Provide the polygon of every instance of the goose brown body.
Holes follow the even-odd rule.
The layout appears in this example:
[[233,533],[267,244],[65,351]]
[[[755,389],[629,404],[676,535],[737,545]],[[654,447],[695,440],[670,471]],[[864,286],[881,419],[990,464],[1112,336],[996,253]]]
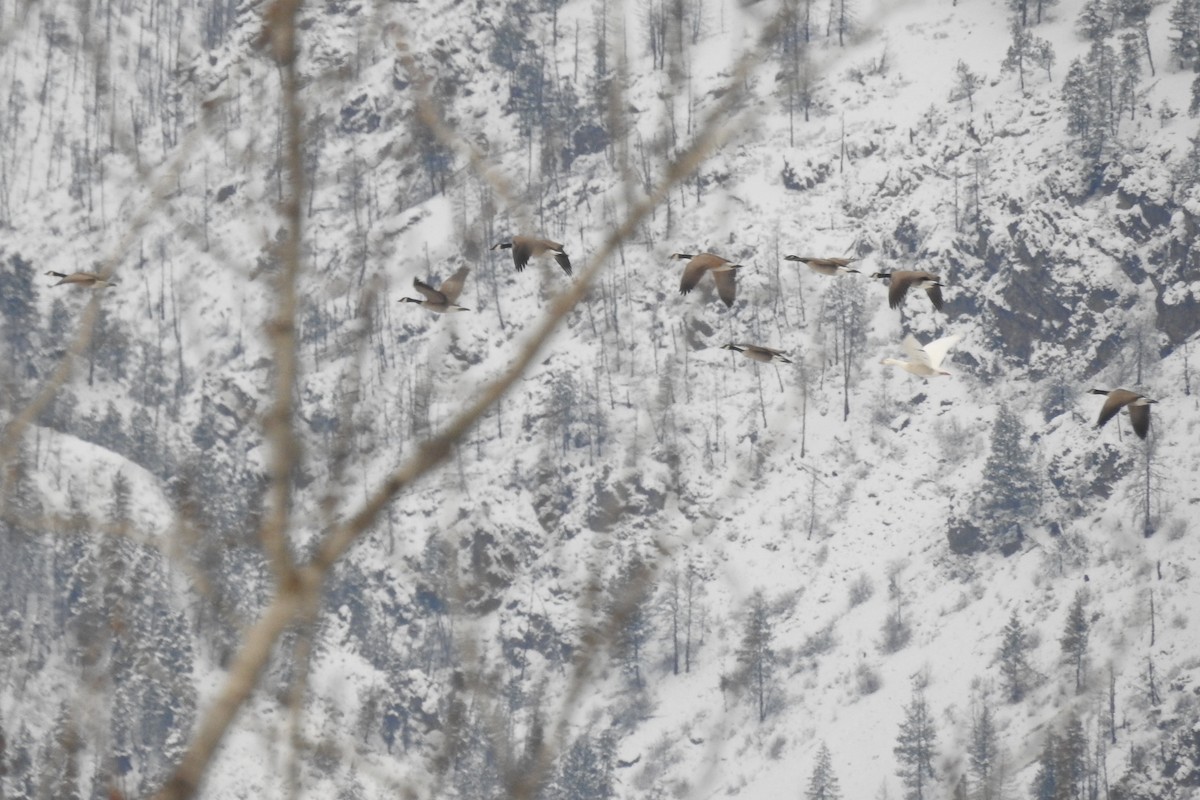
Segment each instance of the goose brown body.
[[572,275],[572,266],[562,244],[543,238],[520,236],[513,236],[510,240],[493,245],[490,250],[505,249],[511,249],[513,262],[517,272],[523,271],[527,265],[530,259],[547,254],[552,254],[559,265],[567,275]]
[[758,345],[739,343],[729,343],[721,346],[725,349],[741,353],[746,357],[752,360],[765,363],[773,361],[779,361],[783,363],[793,363],[786,356],[784,352],[776,349]]
[[83,271],[67,274],[51,270],[44,273],[48,276],[61,278],[58,282],[51,285],[55,286],[67,284],[88,287],[102,287],[110,285],[110,281],[97,273]]
[[694,289],[705,274],[711,272],[720,297],[727,307],[731,307],[736,299],[736,272],[742,265],[734,264],[727,259],[711,253],[701,253],[697,255],[676,253],[669,257],[673,260],[684,260],[688,262],[685,267],[681,278],[680,293],[686,295]]
[[1108,390],[1092,389],[1091,394],[1105,395],[1107,398],[1101,408],[1096,427],[1102,427],[1124,407],[1129,407],[1130,421],[1136,435],[1143,440],[1147,437],[1150,425],[1150,410],[1149,406],[1157,401],[1135,392],[1123,389]]
[[847,266],[858,259],[852,258],[829,257],[825,258],[811,257],[803,257],[795,255],[786,255],[783,260],[803,263],[816,273],[829,276],[848,273],[858,273],[860,272]]
[[889,306],[894,309],[900,306],[910,288],[917,287],[925,290],[935,308],[940,311],[944,305],[941,290],[940,276],[924,271],[897,271],[889,273],[876,272],[870,277],[889,280]]
[[465,311],[470,310],[455,304],[461,292],[466,278],[470,271],[470,267],[464,266],[442,283],[438,289],[434,289],[431,285],[414,278],[413,287],[424,296],[425,300],[408,297],[401,298],[400,302],[415,303],[435,313],[444,313],[456,311]]

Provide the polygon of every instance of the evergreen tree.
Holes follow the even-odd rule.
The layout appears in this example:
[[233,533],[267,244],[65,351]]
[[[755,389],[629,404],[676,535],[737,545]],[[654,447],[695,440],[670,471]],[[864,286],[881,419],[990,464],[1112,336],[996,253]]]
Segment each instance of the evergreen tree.
[[[1178,167],[1179,186],[1184,189],[1193,189],[1200,186],[1200,136],[1189,138],[1190,146],[1188,152],[1181,161]],[[1198,76],[1194,88],[1200,87],[1200,76]]]
[[808,56],[807,30],[801,13],[800,0],[786,0],[784,7],[785,17],[778,43],[780,66],[776,79],[778,86],[777,91],[788,113],[789,125],[789,144],[795,146],[795,112],[802,110],[805,122],[809,121],[811,109],[816,97],[816,84],[817,74]]
[[889,599],[894,601],[894,607],[886,616],[882,627],[880,648],[883,653],[892,653],[904,648],[911,638],[911,628],[905,616],[905,598],[902,586],[903,563],[889,565],[887,577]]
[[1010,25],[1011,42],[1002,65],[1002,71],[1009,72],[1015,70],[1018,74],[1020,90],[1025,91],[1025,73],[1027,68],[1035,66],[1049,70],[1048,62],[1053,63],[1053,49],[1049,42],[1033,35],[1028,29],[1021,26],[1015,18]]
[[830,25],[837,34],[839,47],[844,47],[846,38],[854,31],[856,24],[853,7],[851,0],[830,0]]
[[1056,56],[1053,47],[1049,41],[1038,38],[1034,38],[1035,50],[1033,57],[1034,64],[1040,68],[1045,70],[1047,75],[1047,81],[1052,81],[1052,76],[1051,72],[1052,68],[1056,62]]
[[1004,689],[1009,702],[1021,702],[1030,684],[1033,671],[1027,663],[1026,656],[1028,649],[1027,635],[1015,609],[1003,631],[1002,642],[998,655]]
[[1093,42],[1087,55],[1088,68],[1094,82],[1097,101],[1097,123],[1096,127],[1103,137],[1100,143],[1101,147],[1108,141],[1111,133],[1115,133],[1119,119],[1119,109],[1117,103],[1117,71],[1119,60],[1115,51],[1108,39]]
[[[0,260],[0,326],[7,349],[4,366],[16,366],[19,362],[31,366],[35,349],[34,340],[39,323],[33,279],[34,273],[33,265],[18,255],[13,255],[7,259]],[[21,380],[35,376],[26,371],[18,370],[14,377]]]
[[41,591],[38,578],[42,573],[46,550],[35,533],[42,510],[41,496],[35,480],[33,468],[36,463],[27,439],[18,444],[11,460],[0,465],[0,597],[4,610],[15,613],[18,629],[36,621],[28,618],[29,605]]
[[1071,61],[1063,86],[1062,94],[1066,107],[1066,127],[1069,134],[1073,135],[1080,150],[1087,156],[1091,154],[1097,138],[1103,139],[1102,134],[1098,137],[1094,132],[1099,126],[1099,99],[1096,94],[1095,84],[1090,75],[1083,59],[1076,58]]
[[931,713],[926,699],[923,685],[919,682],[914,685],[912,700],[905,708],[905,715],[900,727],[896,745],[893,751],[898,761],[897,774],[905,788],[905,800],[922,800],[931,795],[931,785],[937,778],[933,766],[933,761],[937,754],[936,745],[936,733]]
[[1046,11],[1058,3],[1058,0],[1036,0],[1036,23],[1041,25]]
[[1023,29],[1029,26],[1029,0],[1008,0],[1007,4],[1010,10],[1013,14],[1012,21],[1019,27]]
[[81,791],[79,768],[79,753],[83,745],[78,729],[67,702],[63,701],[60,705],[58,713],[43,750],[41,782],[42,786],[41,796],[61,800],[79,800],[88,793]]
[[461,742],[451,781],[457,791],[457,797],[486,799],[503,796],[503,779],[500,766],[501,759],[496,752],[495,741],[489,733],[485,721],[476,713],[470,713],[464,723],[465,730],[460,732]]
[[1149,24],[1148,19],[1154,4],[1151,0],[1116,0],[1116,6],[1120,20],[1126,26],[1132,29],[1135,39],[1144,53],[1150,69],[1151,76],[1155,75],[1155,70],[1149,36]]
[[1028,435],[1018,415],[1006,405],[1002,405],[993,424],[990,451],[984,466],[982,482],[983,492],[977,504],[977,517],[984,520],[984,537],[989,544],[1005,554],[1016,552],[1023,540],[1023,525],[1031,521],[1040,508],[1041,488],[1036,463],[1036,454],[1031,446],[1027,445]]
[[808,800],[840,800],[841,794],[837,778],[833,771],[831,754],[826,743],[822,742],[817,754],[816,760],[805,795]]
[[1068,612],[1065,629],[1060,641],[1064,661],[1074,669],[1075,679],[1075,687],[1077,694],[1083,690],[1086,674],[1086,662],[1090,624],[1087,614],[1086,605],[1089,600],[1087,589],[1080,589],[1076,593]]
[[563,756],[561,765],[556,779],[546,793],[550,800],[573,800],[577,798],[604,800],[615,795],[615,778],[614,773],[616,745],[613,734],[605,732],[594,740],[586,732],[578,737]]
[[1171,53],[1178,59],[1180,68],[1185,68],[1200,58],[1200,0],[1177,0],[1170,11],[1169,22],[1174,35],[1170,37],[1171,43]]
[[89,346],[89,386],[94,380],[93,370],[98,366],[103,376],[110,380],[121,381],[127,377],[127,365],[131,362],[130,337],[127,323],[110,311],[105,303],[101,303],[98,309],[95,331]]
[[1067,113],[1067,131],[1074,136],[1074,142],[1085,162],[1094,167],[1100,165],[1107,144],[1116,128],[1118,117],[1116,99],[1116,53],[1106,40],[1094,41],[1085,59],[1075,59],[1070,66],[1062,91]]
[[7,787],[10,792],[4,796],[11,796],[17,798],[33,798],[36,794],[36,777],[33,753],[36,749],[31,735],[26,725],[21,724],[14,739],[7,742],[6,751],[7,755],[3,782],[0,782],[0,787]]
[[1113,0],[1087,0],[1076,21],[1076,27],[1079,34],[1087,40],[1094,43],[1101,41],[1113,33],[1115,9],[1113,7]]
[[968,746],[969,771],[976,790],[973,797],[977,800],[995,800],[998,795],[998,738],[991,708],[986,699],[982,697],[975,705],[972,712],[970,739]]
[[110,400],[106,404],[105,415],[100,419],[95,432],[94,443],[118,453],[127,453],[127,438],[124,428],[123,419],[114,402]]
[[1058,746],[1055,758],[1056,794],[1058,798],[1084,798],[1088,796],[1085,790],[1087,781],[1089,744],[1081,722],[1075,714],[1071,713],[1068,718],[1058,742]]
[[616,627],[613,637],[613,648],[614,654],[623,671],[634,687],[639,689],[643,687],[642,662],[642,650],[651,633],[645,602],[647,594],[649,569],[635,549],[624,564],[612,584],[612,593],[608,605],[608,612]]
[[1058,800],[1059,796],[1057,765],[1059,746],[1059,739],[1053,730],[1049,730],[1046,735],[1042,750],[1038,760],[1038,768],[1033,782],[1030,788],[1031,800]]
[[767,604],[760,589],[751,597],[747,620],[747,626],[743,635],[741,645],[737,652],[737,661],[743,665],[745,683],[749,688],[757,709],[759,721],[765,720],[768,708],[768,699],[773,689],[774,671],[777,656],[773,648],[773,633]]
[[950,101],[956,101],[967,98],[970,110],[973,114],[973,96],[983,84],[983,77],[972,71],[963,60],[957,62],[955,70],[956,82],[951,92]]
[[1118,107],[1129,111],[1131,120],[1135,118],[1137,95],[1137,88],[1142,76],[1140,35],[1133,31],[1125,31],[1120,38],[1120,64],[1118,88]]

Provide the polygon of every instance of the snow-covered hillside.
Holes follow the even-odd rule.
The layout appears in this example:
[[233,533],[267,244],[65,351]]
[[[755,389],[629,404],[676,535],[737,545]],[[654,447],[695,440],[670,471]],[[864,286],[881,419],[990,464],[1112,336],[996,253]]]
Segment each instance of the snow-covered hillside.
[[[0,6],[0,294],[4,613],[0,786],[10,796],[143,796],[159,790],[226,688],[248,631],[279,596],[269,542],[277,355],[280,276],[300,232],[293,423],[301,446],[288,475],[288,548],[303,560],[518,359],[558,296],[594,276],[594,284],[513,386],[458,442],[443,465],[403,490],[332,571],[314,622],[289,627],[199,787],[206,798],[289,796],[924,798],[1191,797],[1200,778],[1195,517],[1200,497],[1190,350],[1200,330],[1200,259],[1192,247],[1200,205],[1191,64],[1179,57],[1176,4],[1065,0],[1028,7],[1023,67],[1009,69],[1020,5],[978,0],[823,4],[787,1],[326,4],[299,10],[300,163],[307,192],[291,217],[285,68],[267,32],[290,5],[137,2]],[[925,380],[883,364],[907,336],[961,336],[940,377]],[[673,254],[711,252],[739,263],[736,302],[727,309],[707,276],[685,296]],[[1125,414],[1096,430],[1102,399],[1086,391],[1121,386],[1155,397],[1150,438],[1137,439]],[[463,313],[438,316],[407,302],[414,277],[434,284],[469,265]],[[520,273],[498,243],[517,233],[561,241],[575,275],[541,257]],[[943,313],[917,288],[894,310],[880,273],[909,269],[942,275]],[[54,284],[45,271],[111,270],[115,285],[98,292]],[[858,274],[821,276],[786,256],[853,256]],[[792,363],[759,364],[720,347],[734,341],[780,348]],[[610,260],[596,257],[627,224]]]

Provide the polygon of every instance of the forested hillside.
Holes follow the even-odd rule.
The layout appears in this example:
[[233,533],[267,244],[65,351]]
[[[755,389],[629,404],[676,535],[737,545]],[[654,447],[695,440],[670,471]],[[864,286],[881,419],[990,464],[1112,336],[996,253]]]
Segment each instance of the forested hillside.
[[[831,0],[540,0],[387,4],[128,0],[41,4],[0,2],[0,591],[0,797],[776,798],[1179,800],[1200,794],[1200,700],[1197,404],[1190,363],[1200,327],[1200,3],[1195,0]],[[1147,407],[1130,406],[1099,428],[1099,390],[1124,388],[1154,400],[1145,439],[1130,426]],[[883,359],[916,358],[918,345],[953,336],[939,375],[919,377]],[[515,236],[548,237],[570,257],[568,271],[547,252],[519,271],[506,244]],[[689,259],[707,251],[740,266],[680,292]],[[943,308],[918,284],[890,308],[887,272],[937,275]],[[460,312],[434,313],[430,292],[465,267]],[[851,259],[840,274],[823,274],[787,256]],[[782,358],[747,359],[746,344],[775,349]]]

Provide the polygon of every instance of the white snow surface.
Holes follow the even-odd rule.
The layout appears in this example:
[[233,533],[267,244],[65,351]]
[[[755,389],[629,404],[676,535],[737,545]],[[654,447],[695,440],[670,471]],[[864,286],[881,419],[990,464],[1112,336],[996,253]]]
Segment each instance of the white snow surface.
[[[644,222],[509,395],[471,431],[448,464],[404,493],[349,557],[364,571],[390,575],[401,603],[414,601],[430,541],[455,548],[463,581],[471,580],[470,537],[484,531],[515,556],[491,607],[454,625],[458,652],[508,679],[517,669],[500,650],[536,613],[573,644],[603,610],[587,587],[607,584],[632,551],[656,560],[658,579],[691,557],[709,568],[703,638],[689,674],[672,675],[662,627],[645,647],[642,691],[606,663],[569,718],[568,735],[606,729],[616,713],[641,712],[618,730],[618,758],[642,761],[618,772],[617,796],[794,798],[802,793],[821,742],[829,745],[844,797],[902,796],[893,748],[915,676],[924,676],[938,732],[937,797],[948,797],[964,771],[973,695],[990,696],[1012,772],[1009,796],[1025,796],[1045,731],[1078,712],[1094,736],[1112,667],[1122,729],[1106,766],[1118,778],[1133,743],[1148,741],[1200,685],[1197,637],[1197,405],[1186,350],[1156,333],[1164,357],[1145,366],[1139,387],[1154,395],[1155,536],[1141,536],[1139,469],[1076,504],[1048,491],[1019,553],[957,556],[947,550],[947,517],[966,514],[981,482],[997,407],[1017,409],[1045,474],[1053,463],[1078,486],[1088,481],[1087,460],[1115,448],[1122,464],[1137,464],[1141,445],[1123,417],[1096,431],[1093,385],[1134,386],[1127,355],[1100,364],[1098,348],[1038,340],[1024,365],[993,351],[994,314],[935,313],[919,291],[896,313],[870,272],[915,267],[944,272],[948,303],[958,291],[993,299],[1028,266],[986,275],[977,259],[953,268],[956,201],[980,162],[995,248],[1003,248],[1015,218],[1062,285],[1110,289],[1117,300],[1097,313],[1099,334],[1155,312],[1154,286],[1133,284],[1118,261],[1152,252],[1117,230],[1118,204],[1102,196],[1074,206],[1048,188],[1078,181],[1059,96],[1067,65],[1088,47],[1073,31],[1079,0],[1060,1],[1034,33],[1055,45],[1053,79],[1031,70],[1024,96],[1001,66],[1009,40],[1006,7],[994,1],[911,0],[856,6],[859,29],[845,47],[816,37],[820,102],[789,143],[789,119],[774,91],[774,61],[756,67],[729,141],[699,168],[705,186],[682,185]],[[551,298],[571,281],[548,258],[520,273],[484,239],[536,231],[563,242],[579,274],[616,224],[628,193],[613,155],[582,156],[538,204],[525,196],[531,162],[504,107],[509,78],[487,62],[487,40],[499,7],[448,2],[308,9],[303,35],[306,117],[321,122],[301,284],[302,304],[330,316],[328,337],[302,343],[297,416],[306,422],[348,408],[360,427],[345,474],[331,478],[331,439],[300,423],[310,486],[296,494],[297,549],[318,536],[326,484],[339,487],[338,515],[352,511],[420,442],[409,416],[429,376],[428,428],[436,430],[510,365]],[[227,457],[261,468],[268,460],[259,422],[271,399],[270,350],[264,331],[276,297],[267,251],[281,231],[275,158],[278,73],[252,46],[256,17],[247,9],[230,39],[211,53],[181,53],[196,86],[231,97],[207,126],[193,107],[180,143],[160,144],[152,123],[134,147],[129,119],[113,123],[117,144],[93,178],[90,201],[72,195],[50,135],[25,113],[20,161],[7,162],[12,193],[0,247],[46,269],[74,270],[110,258],[121,285],[101,301],[145,342],[160,342],[190,374],[178,421],[163,422],[163,438],[182,444],[208,402],[236,410]],[[303,736],[342,755],[336,775],[311,775],[310,796],[327,796],[352,773],[370,797],[393,796],[398,784],[426,790],[435,731],[392,753],[356,726],[367,692],[403,683],[437,714],[451,679],[446,668],[388,676],[359,651],[339,608],[325,611],[311,670]],[[708,0],[686,88],[653,69],[641,35],[641,4],[624,8],[628,91],[638,178],[655,180],[727,86],[737,58],[755,43],[776,4]],[[393,87],[398,39],[425,65],[462,70],[466,87],[451,108],[463,140],[487,143],[487,157],[522,198],[506,206],[458,154],[445,194],[428,197],[403,120],[412,110],[412,90]],[[1120,124],[1120,145],[1131,154],[1123,189],[1163,203],[1196,124],[1184,115],[1191,78],[1168,54],[1168,5],[1155,6],[1149,22],[1157,75],[1142,82],[1147,112]],[[114,471],[132,479],[137,527],[152,539],[172,530],[170,488],[129,460],[75,437],[40,428],[36,484],[50,512],[65,513],[68,491],[101,517]],[[241,714],[203,788],[206,798],[279,797],[292,723],[269,686]],[[89,117],[60,52],[39,45],[38,26],[52,15],[81,37],[74,12],[33,6],[2,42],[2,76],[32,89],[53,66],[46,128],[82,126]],[[735,669],[747,599],[758,590],[772,603],[777,667],[772,710],[762,723],[747,698],[720,688]],[[1030,660],[1046,678],[1022,704],[1001,703],[996,658],[1002,628],[1014,609],[1039,641]],[[839,281],[861,283],[867,313],[843,419],[842,352],[824,309]],[[727,311],[707,283],[681,298],[673,252],[716,252],[740,263],[738,304]],[[1058,645],[1069,603],[1086,585],[1093,623],[1088,691],[1078,696]],[[960,334],[944,365],[953,375],[925,381],[878,364],[911,332],[923,341]],[[438,318],[398,302],[415,278],[440,281],[463,263],[472,265],[461,314]],[[138,96],[137,15],[112,39],[118,110]],[[560,39],[583,36],[577,91],[590,71],[594,3],[571,0],[557,14]],[[528,650],[528,684],[553,710],[564,696],[569,665]],[[862,247],[861,275],[827,278],[780,260],[784,254],[845,255]],[[13,683],[0,690],[0,717],[46,730],[52,718]],[[894,575],[913,637],[895,654],[880,651]],[[384,121],[376,131],[345,136],[335,130],[340,109],[362,94]],[[123,402],[126,386],[87,383],[78,369],[70,383],[83,411]],[[726,341],[751,341],[786,350],[795,365],[756,365],[717,348]],[[202,715],[225,675],[214,655],[201,650],[195,671]],[[378,282],[375,322],[362,355],[354,355],[360,295]],[[972,103],[948,101],[959,60],[986,78]],[[40,691],[83,691],[63,658],[36,677]],[[636,510],[603,527],[605,489],[621,487]],[[1069,389],[1068,410],[1047,420],[1039,409],[1053,377]],[[894,242],[895,228],[907,218],[924,237],[915,255]],[[547,51],[560,78],[576,74],[570,45]],[[1196,286],[1171,280],[1164,303],[1195,302]],[[1147,660],[1158,672],[1164,711],[1146,701]],[[790,192],[778,178],[785,161],[814,187]],[[569,379],[571,420],[565,433],[555,388]],[[828,628],[829,650],[804,656],[805,643]],[[865,576],[875,591],[852,606],[850,585]],[[159,312],[161,299],[178,314],[178,339]],[[538,11],[535,39],[549,41],[550,15]],[[39,311],[48,315],[56,290],[41,288]],[[1181,113],[1163,124],[1156,114],[1164,100]],[[878,691],[861,690],[862,671],[878,676]],[[13,8],[0,5],[4,28],[19,20]],[[389,646],[414,647],[399,627]],[[586,419],[604,416],[603,442]],[[1150,646],[1149,597],[1158,625]],[[680,143],[664,144],[673,119]]]

